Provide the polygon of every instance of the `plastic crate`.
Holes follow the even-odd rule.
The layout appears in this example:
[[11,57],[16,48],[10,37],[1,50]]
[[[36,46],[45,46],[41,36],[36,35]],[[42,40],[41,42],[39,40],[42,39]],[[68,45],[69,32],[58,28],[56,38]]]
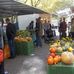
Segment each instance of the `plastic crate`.
[[74,64],[70,65],[64,65],[66,64],[58,63],[60,64],[52,65],[48,65],[48,74],[74,74]]
[[27,51],[26,52],[28,53],[25,53],[29,55],[30,53],[31,55],[34,49],[33,41],[29,42],[26,42],[25,45]]
[[30,55],[33,51],[34,50],[33,41],[29,42],[15,42],[15,47],[17,56],[18,55],[20,54],[25,55]]

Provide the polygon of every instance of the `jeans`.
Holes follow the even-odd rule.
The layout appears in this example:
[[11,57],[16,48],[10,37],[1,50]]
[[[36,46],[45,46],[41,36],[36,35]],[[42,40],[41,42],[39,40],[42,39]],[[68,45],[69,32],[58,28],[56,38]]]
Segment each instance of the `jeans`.
[[41,37],[36,35],[36,44],[37,48],[38,46],[42,47],[42,44]]
[[10,50],[10,54],[11,58],[15,57],[15,52],[14,41],[13,39],[9,39],[8,42]]
[[60,32],[60,40],[62,37],[66,37],[66,32],[64,31],[65,32]]

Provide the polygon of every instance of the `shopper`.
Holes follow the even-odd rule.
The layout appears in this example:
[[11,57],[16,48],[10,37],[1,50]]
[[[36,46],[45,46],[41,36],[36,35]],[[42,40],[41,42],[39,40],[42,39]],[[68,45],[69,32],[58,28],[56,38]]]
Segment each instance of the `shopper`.
[[63,24],[61,24],[62,22],[62,18],[60,18],[60,20],[58,24],[58,28],[60,40],[61,38],[61,29],[60,28],[62,27],[59,27]]
[[6,29],[6,33],[7,37],[10,50],[10,54],[11,58],[14,58],[15,56],[15,51],[14,42],[14,38],[16,33],[16,29],[14,24],[11,23],[9,18],[7,18],[6,21],[7,24]]
[[31,21],[28,27],[28,29],[31,35],[32,35],[34,27],[34,21]]
[[36,44],[36,39],[34,26],[34,21],[31,21],[28,27],[28,29],[32,38],[34,44]]
[[65,18],[63,18],[63,21],[60,21],[59,27],[60,39],[62,37],[66,37],[67,23],[65,22]]
[[72,38],[74,39],[74,18],[72,18],[71,21],[71,32],[70,33]]
[[44,29],[45,31],[50,30],[51,30],[51,25],[50,21],[46,21],[45,19]]
[[70,36],[71,28],[71,22],[68,22],[68,27],[67,25],[68,31],[68,36]]
[[45,19],[44,30],[44,40],[45,42],[49,42],[49,41],[51,38],[53,34],[51,29],[51,25],[50,21],[46,21]]
[[41,20],[40,22],[41,18],[40,16],[37,20],[36,18],[36,46],[38,47],[42,47],[42,43],[41,38],[42,37],[41,34]]

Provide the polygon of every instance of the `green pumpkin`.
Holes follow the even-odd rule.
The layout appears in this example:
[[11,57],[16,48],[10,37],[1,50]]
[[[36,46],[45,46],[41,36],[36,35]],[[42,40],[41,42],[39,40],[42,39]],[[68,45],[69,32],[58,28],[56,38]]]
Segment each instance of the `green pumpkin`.
[[67,47],[64,46],[62,47],[63,51],[67,51]]
[[62,47],[58,47],[57,49],[57,53],[59,53],[63,52],[63,51]]

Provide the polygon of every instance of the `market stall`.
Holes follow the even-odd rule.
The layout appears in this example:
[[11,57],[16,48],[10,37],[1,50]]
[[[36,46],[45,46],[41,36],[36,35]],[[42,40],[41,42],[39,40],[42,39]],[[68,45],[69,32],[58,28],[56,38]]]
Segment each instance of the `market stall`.
[[15,42],[16,55],[22,54],[20,55],[29,55],[33,53],[34,49],[33,39],[31,38],[30,33],[30,32],[26,30],[23,30],[19,31],[16,33]]
[[50,45],[49,50],[50,53],[49,53],[47,61],[48,65],[48,74],[71,74],[69,73],[73,74],[74,72],[74,43],[72,39],[68,37],[64,38],[63,38],[60,40],[53,41]]
[[[0,18],[2,20],[3,18],[5,18],[5,17],[13,17],[13,16],[16,16],[16,19],[18,15],[34,14],[33,13],[46,13],[44,11],[41,11],[42,10],[36,9],[36,8],[27,5],[25,5],[15,1],[14,0],[0,0]],[[0,61],[2,57],[7,58],[7,57],[4,57],[4,56],[7,53],[9,54],[8,51],[10,51],[8,50],[9,49],[8,46],[6,46],[6,50],[4,51],[4,47],[0,48],[0,49],[2,49],[2,51],[4,51],[4,55],[1,57],[2,53],[0,53]],[[0,74],[5,74],[3,73],[4,72],[4,63],[3,62],[4,62],[4,59],[0,62]],[[1,37],[0,38],[3,38],[3,31],[2,30],[0,35]],[[2,39],[0,39],[1,44],[0,45],[2,45],[3,47],[4,43],[2,42]],[[4,28],[1,26],[2,28],[0,28],[0,30]],[[29,49],[31,49],[29,48]],[[18,21],[18,20],[17,20]],[[2,22],[2,21],[1,21]],[[1,24],[2,25],[2,24]],[[28,44],[27,44],[28,45]],[[27,49],[28,49],[28,48]],[[8,56],[8,55],[7,55]]]
[[[7,17],[13,17],[10,19],[13,21],[14,18],[13,18],[14,15],[16,18],[16,20],[18,15],[23,15],[36,13],[40,14],[45,13],[47,13],[43,11],[33,7],[20,3],[13,0],[0,0],[0,15],[1,19]],[[18,22],[18,21],[19,20],[15,21]]]

